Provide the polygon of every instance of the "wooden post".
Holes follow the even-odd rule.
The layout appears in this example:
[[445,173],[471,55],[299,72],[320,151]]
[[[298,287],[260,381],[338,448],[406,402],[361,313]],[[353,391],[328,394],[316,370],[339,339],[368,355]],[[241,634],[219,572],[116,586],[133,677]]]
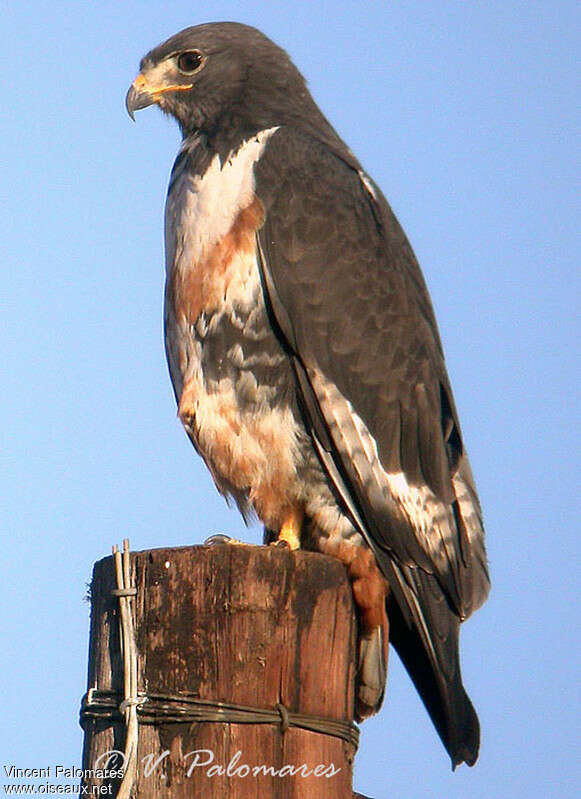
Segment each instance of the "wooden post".
[[[135,612],[139,691],[149,695],[191,693],[203,700],[214,700],[273,710],[280,703],[291,712],[349,722],[353,719],[355,642],[356,636],[351,590],[344,567],[336,560],[319,554],[268,547],[224,544],[131,553],[132,578],[136,587]],[[212,722],[139,724],[138,771],[133,795],[150,799],[182,799],[199,796],[223,799],[352,799],[352,764],[355,747],[340,738],[293,727],[284,730],[282,724],[248,724]],[[95,565],[92,586],[92,607],[88,687],[122,692],[123,671],[118,628],[118,601],[111,593],[115,586],[113,558],[105,558]],[[85,719],[84,769],[91,770],[105,752],[124,749],[125,724],[118,718]],[[118,783],[89,772],[85,781],[91,795],[116,796]],[[278,772],[285,767],[307,765],[300,773]],[[252,772],[256,766],[265,766],[265,771]]]

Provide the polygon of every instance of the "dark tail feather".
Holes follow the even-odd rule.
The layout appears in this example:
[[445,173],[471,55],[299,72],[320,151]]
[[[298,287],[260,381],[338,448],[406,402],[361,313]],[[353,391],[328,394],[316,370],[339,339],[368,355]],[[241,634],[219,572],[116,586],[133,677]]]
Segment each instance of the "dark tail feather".
[[395,601],[391,600],[387,603],[390,628],[390,638],[419,693],[443,743],[451,758],[453,769],[463,761],[471,766],[477,761],[480,738],[480,730],[478,718],[462,684],[458,652],[459,620],[447,606],[437,608],[439,635],[432,641],[437,663],[429,656],[424,642],[415,624],[408,625]]

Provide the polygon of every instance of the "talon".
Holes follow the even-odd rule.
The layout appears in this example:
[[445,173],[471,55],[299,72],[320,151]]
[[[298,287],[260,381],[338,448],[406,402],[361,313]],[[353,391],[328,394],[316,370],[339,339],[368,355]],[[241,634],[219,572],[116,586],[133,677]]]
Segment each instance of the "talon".
[[220,545],[224,544],[231,545],[237,545],[248,546],[247,542],[241,541],[223,534],[214,534],[204,541],[204,545],[209,546]]
[[274,541],[269,544],[270,547],[284,549],[291,549],[291,547],[288,541],[284,539],[280,539],[275,541]]
[[224,534],[214,534],[206,539],[203,543],[204,546],[212,546],[218,544],[226,544],[232,542],[232,538]]

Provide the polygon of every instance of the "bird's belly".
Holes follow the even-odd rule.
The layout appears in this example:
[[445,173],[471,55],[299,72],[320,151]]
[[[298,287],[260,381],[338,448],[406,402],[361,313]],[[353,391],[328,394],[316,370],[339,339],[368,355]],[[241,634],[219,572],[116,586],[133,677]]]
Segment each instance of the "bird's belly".
[[312,521],[309,537],[312,548],[321,548],[320,538],[351,537],[355,531],[338,506],[319,463],[298,407],[292,366],[272,328],[266,310],[256,251],[256,235],[264,220],[264,209],[253,190],[253,179],[244,177],[260,153],[262,142],[271,132],[265,131],[221,167],[216,159],[201,178],[192,177],[179,165],[172,180],[166,212],[166,242],[167,274],[165,312],[166,351],[180,417],[189,437],[210,470],[219,491],[234,498],[243,514],[252,509],[269,529],[278,531],[289,516],[298,511]]
[[299,440],[304,436],[296,408],[291,367],[268,321],[254,250],[236,250],[221,264],[201,265],[189,275],[187,297],[180,300],[174,287],[169,286],[166,295],[166,346],[171,375],[179,407],[178,414],[189,436],[210,470],[219,490],[235,499],[243,514],[253,509],[267,526],[277,530],[291,508],[298,504],[300,491],[297,469],[300,452]]

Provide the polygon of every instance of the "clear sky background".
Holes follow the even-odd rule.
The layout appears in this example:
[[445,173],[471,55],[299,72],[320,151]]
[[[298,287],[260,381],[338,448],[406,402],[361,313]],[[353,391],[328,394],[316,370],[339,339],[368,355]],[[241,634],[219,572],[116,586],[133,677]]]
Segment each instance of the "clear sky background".
[[78,2],[0,2],[2,69],[0,355],[1,692],[0,766],[79,765],[82,736],[77,720],[80,695],[85,691],[89,616],[84,597],[93,562],[110,553],[110,545],[129,535],[133,549],[194,544],[216,531],[259,542],[260,528],[243,529],[238,513],[227,509],[177,422],[162,346],[162,215],[168,176],[179,142],[178,128],[155,109],[140,112],[134,125],[125,114],[124,97],[144,52],[187,25],[229,19],[256,25],[288,51],[308,79],[315,99],[384,191],[410,238],[432,293],[455,395],[485,514],[493,589],[488,603],[462,628],[462,658],[465,681],[483,725],[481,757],[474,769],[462,767],[455,773],[409,680],[394,654],[381,716],[364,724],[354,787],[375,799],[530,797],[570,797],[579,786],[579,310],[578,102],[579,13],[573,1],[261,2]]

